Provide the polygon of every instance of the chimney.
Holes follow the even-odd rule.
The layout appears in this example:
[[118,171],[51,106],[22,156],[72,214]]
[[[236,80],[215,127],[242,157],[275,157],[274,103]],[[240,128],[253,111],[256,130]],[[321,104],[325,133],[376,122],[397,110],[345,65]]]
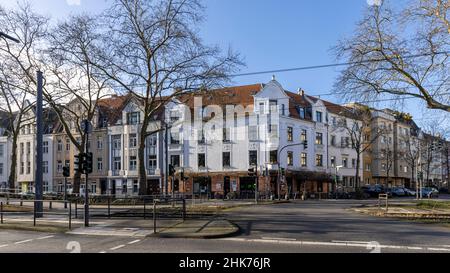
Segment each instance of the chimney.
[[305,96],[305,92],[302,88],[298,88],[298,95]]

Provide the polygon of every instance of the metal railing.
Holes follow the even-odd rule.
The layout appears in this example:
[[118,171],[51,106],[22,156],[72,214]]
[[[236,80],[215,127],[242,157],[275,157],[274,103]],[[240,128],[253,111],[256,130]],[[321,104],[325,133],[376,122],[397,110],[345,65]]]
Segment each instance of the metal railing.
[[[72,229],[72,203],[68,201],[42,200],[9,200],[9,204],[4,204],[3,200],[0,203],[0,224],[4,224],[5,220],[4,216],[9,215],[24,215],[26,216],[32,213],[33,219],[33,226],[37,226],[37,219],[42,219],[45,215],[62,216],[67,216],[68,220],[68,226],[69,230]],[[32,203],[32,211],[22,210],[24,211],[8,211],[5,207],[5,205],[12,205],[17,202],[19,207],[27,207],[23,205],[27,203]],[[68,209],[61,212],[61,210],[56,210],[52,211],[54,203],[58,203],[69,204]],[[43,203],[44,207],[43,213],[36,211],[36,203]],[[46,209],[45,203],[48,203],[48,208]]]

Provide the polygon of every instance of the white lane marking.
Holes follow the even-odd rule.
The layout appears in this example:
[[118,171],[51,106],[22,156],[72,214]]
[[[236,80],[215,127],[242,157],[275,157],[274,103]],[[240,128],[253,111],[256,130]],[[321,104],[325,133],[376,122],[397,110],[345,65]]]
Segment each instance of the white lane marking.
[[107,252],[105,251],[102,251],[98,253],[102,254],[105,254]]
[[284,238],[268,237],[262,237],[262,239],[269,240],[284,241],[296,241],[296,239],[288,238]]
[[50,236],[46,236],[35,239],[37,240],[42,240],[49,239],[55,237],[54,235],[48,235]]
[[7,247],[9,245],[7,244],[3,245],[0,245],[0,248]]
[[142,241],[138,239],[138,240],[133,241],[128,243],[128,245],[131,245],[139,242]]
[[35,239],[29,239],[27,240],[20,241],[18,242],[13,243],[15,244],[21,244],[33,241]]
[[361,241],[344,241],[334,240],[331,242],[336,243],[343,243],[358,244],[368,244],[371,242]]
[[121,248],[125,247],[125,245],[121,245],[117,246],[109,249],[112,250],[114,250],[112,251],[117,250]]
[[[300,241],[290,240],[284,241],[280,240],[258,239],[231,238],[219,239],[222,240],[244,242],[274,243],[279,244],[308,245],[311,246],[332,246],[355,247],[359,247],[366,248],[368,245],[368,243],[362,242],[356,242],[350,243],[342,241],[342,242],[337,241],[329,242]],[[393,249],[416,250],[421,250],[438,251],[442,252],[443,251],[450,252],[450,248],[439,248],[437,247],[433,248],[429,248],[409,246],[384,245],[383,245],[378,246],[383,249]]]
[[442,248],[427,248],[428,250],[433,251],[439,251],[440,252],[445,251],[450,252],[450,249]]

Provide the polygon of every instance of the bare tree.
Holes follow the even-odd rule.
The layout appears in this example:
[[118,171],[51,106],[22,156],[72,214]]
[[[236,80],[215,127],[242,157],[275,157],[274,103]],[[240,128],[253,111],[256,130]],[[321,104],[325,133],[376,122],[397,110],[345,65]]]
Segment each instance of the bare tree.
[[36,89],[35,79],[33,73],[36,71],[37,63],[34,57],[36,53],[36,47],[44,35],[47,22],[47,18],[38,15],[32,12],[30,5],[26,3],[19,5],[17,9],[9,10],[0,7],[0,23],[3,31],[18,39],[21,43],[15,43],[0,37],[0,109],[8,113],[9,118],[12,122],[9,134],[12,141],[11,169],[8,181],[9,188],[15,188],[17,157],[17,141],[21,130],[25,124],[31,122],[30,118],[26,114],[33,106],[34,99],[31,95]]
[[147,137],[155,132],[149,126],[155,114],[169,101],[187,91],[215,86],[227,79],[228,72],[232,72],[241,62],[238,56],[231,51],[223,55],[218,47],[210,47],[203,44],[198,34],[196,27],[203,19],[203,8],[199,0],[167,0],[155,1],[133,0],[114,0],[111,8],[107,11],[102,19],[107,22],[103,27],[104,37],[102,54],[95,59],[91,59],[92,65],[99,69],[112,81],[116,88],[132,94],[141,102],[141,109],[143,117],[140,123],[140,129],[138,153],[139,191],[140,195],[146,194],[147,185],[146,181],[145,146]]
[[343,129],[350,138],[351,146],[355,151],[357,155],[356,162],[356,167],[355,180],[357,190],[360,186],[359,184],[360,164],[361,156],[370,149],[373,143],[376,142],[379,137],[383,132],[380,128],[371,128],[372,122],[372,114],[370,108],[367,106],[355,104],[354,105],[350,105],[340,112],[341,118],[337,124],[337,129]]
[[395,11],[390,8],[389,4],[396,1],[385,1],[381,6],[375,5],[371,6],[357,28],[353,37],[340,41],[335,49],[338,59],[347,60],[349,64],[342,72],[335,85],[336,92],[346,99],[355,99],[367,101],[383,96],[392,96],[396,98],[417,98],[423,100],[429,108],[450,112],[449,70],[450,40],[450,31],[448,17],[450,5],[448,0],[412,0],[403,10]]
[[408,133],[410,134],[403,135],[401,136],[400,141],[404,144],[404,148],[400,154],[400,157],[404,159],[404,160],[410,168],[411,170],[411,181],[417,183],[415,173],[416,175],[417,170],[417,166],[420,155],[420,142],[418,137],[419,136],[414,133]]
[[[48,34],[49,45],[46,51],[46,67],[48,79],[45,90],[46,101],[50,104],[57,115],[66,135],[80,153],[84,152],[88,140],[86,132],[81,128],[82,121],[86,120],[95,126],[98,124],[97,115],[98,109],[97,105],[100,99],[111,93],[107,85],[107,79],[101,75],[96,67],[91,65],[91,60],[97,52],[97,47],[100,41],[97,31],[98,25],[94,17],[86,15],[79,15],[70,17],[53,28]],[[76,171],[74,178],[73,192],[79,194],[81,173]]]

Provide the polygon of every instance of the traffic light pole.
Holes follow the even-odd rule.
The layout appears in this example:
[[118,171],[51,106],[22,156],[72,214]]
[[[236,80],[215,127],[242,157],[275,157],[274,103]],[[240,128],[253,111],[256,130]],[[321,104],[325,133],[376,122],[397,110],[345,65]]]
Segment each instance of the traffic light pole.
[[[84,215],[85,221],[85,227],[89,227],[89,197],[88,178],[88,171],[85,171],[85,211]],[[88,146],[89,138],[89,126],[88,121],[84,121],[85,123],[85,154],[87,155],[89,152],[89,144]]]
[[43,162],[43,74],[40,70],[37,73],[37,87],[36,110],[36,161],[35,184],[35,200],[37,201],[34,205],[35,207],[36,217],[39,218],[43,217],[43,174],[42,170]]

